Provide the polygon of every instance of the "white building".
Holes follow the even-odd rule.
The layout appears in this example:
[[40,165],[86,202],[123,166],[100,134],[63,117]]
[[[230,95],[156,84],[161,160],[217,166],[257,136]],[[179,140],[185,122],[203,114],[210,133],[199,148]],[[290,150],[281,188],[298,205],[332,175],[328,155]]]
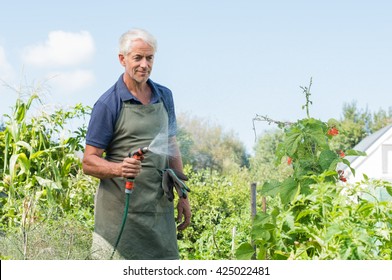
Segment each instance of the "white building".
[[366,152],[366,156],[348,157],[346,158],[351,162],[351,166],[355,171],[355,177],[347,170],[346,175],[350,180],[355,182],[362,180],[364,174],[366,174],[369,178],[387,180],[392,182],[392,125],[389,125],[372,134],[365,138],[358,144],[353,149]]
[[[346,158],[350,161],[352,167],[355,171],[355,177],[347,167],[345,170],[345,175],[349,182],[359,182],[364,178],[363,174],[367,175],[369,179],[379,179],[392,182],[392,125],[389,125],[372,134],[365,138],[353,148],[356,150],[366,152],[366,156],[359,156],[355,157],[351,156]],[[376,195],[383,199],[391,199],[387,192],[382,191]]]

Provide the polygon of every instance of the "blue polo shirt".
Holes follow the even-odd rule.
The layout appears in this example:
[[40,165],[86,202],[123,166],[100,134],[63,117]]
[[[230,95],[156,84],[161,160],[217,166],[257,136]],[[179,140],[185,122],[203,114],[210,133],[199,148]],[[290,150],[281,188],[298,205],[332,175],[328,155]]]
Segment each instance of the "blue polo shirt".
[[[133,104],[142,104],[136,97],[131,94],[123,81],[123,73],[116,83],[100,97],[94,105],[88,127],[86,138],[86,144],[102,149],[106,149],[112,140],[114,130],[123,102],[130,102]],[[168,114],[168,119],[169,137],[175,136],[177,131],[176,118],[172,93],[169,89],[150,80],[146,81],[152,90],[152,95],[150,103],[155,104],[163,101],[163,103]]]

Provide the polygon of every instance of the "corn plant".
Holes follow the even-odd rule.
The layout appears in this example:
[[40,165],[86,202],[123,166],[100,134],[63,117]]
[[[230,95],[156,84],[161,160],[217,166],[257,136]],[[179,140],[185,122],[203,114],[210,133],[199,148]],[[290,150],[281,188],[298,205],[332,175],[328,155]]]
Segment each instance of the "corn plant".
[[81,162],[76,153],[82,150],[82,145],[87,129],[83,126],[72,132],[67,127],[68,123],[74,119],[82,118],[89,113],[90,108],[78,104],[68,109],[56,109],[51,112],[45,108],[40,111],[33,112],[33,104],[42,105],[38,91],[34,91],[29,95],[19,93],[11,114],[5,114],[5,128],[0,135],[1,143],[0,147],[2,172],[1,171],[0,194],[1,213],[0,225],[4,232],[14,227],[20,228],[23,238],[24,255],[27,256],[28,232],[45,220],[61,218],[65,213],[73,213],[83,220],[91,224],[93,203],[94,183],[91,178],[83,175],[81,168]]

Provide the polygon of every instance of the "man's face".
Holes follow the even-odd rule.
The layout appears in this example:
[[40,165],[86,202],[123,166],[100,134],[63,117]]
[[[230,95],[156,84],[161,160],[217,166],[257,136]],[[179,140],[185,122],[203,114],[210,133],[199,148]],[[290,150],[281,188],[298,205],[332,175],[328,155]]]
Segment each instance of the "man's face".
[[120,62],[125,68],[125,73],[134,81],[138,83],[145,83],[148,79],[152,70],[153,63],[154,59],[154,51],[152,47],[148,44],[141,40],[137,40],[133,42],[133,46],[131,50],[125,55],[119,53],[119,58]]

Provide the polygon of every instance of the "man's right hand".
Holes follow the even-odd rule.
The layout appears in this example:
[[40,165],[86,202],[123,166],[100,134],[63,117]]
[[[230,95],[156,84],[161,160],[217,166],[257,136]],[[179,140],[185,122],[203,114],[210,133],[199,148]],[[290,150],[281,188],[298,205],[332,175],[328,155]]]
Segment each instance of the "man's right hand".
[[123,160],[121,168],[122,176],[122,177],[127,178],[134,178],[140,174],[141,170],[141,161],[138,160],[132,157],[127,157]]
[[101,179],[119,177],[130,178],[134,178],[140,173],[141,169],[141,162],[134,158],[127,157],[121,162],[112,162],[108,161],[102,157],[104,150],[90,145],[86,145],[83,160],[83,170],[86,175],[90,175]]

